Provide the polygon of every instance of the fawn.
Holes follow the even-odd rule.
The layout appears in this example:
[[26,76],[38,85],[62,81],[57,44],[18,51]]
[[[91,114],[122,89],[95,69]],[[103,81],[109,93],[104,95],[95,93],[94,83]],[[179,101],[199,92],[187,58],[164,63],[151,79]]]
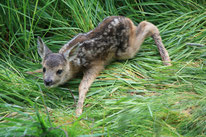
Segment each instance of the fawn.
[[79,98],[76,111],[76,115],[81,115],[83,110],[83,104],[87,93],[91,85],[100,72],[104,69],[104,66],[108,64],[114,60],[124,59],[128,59],[133,58],[138,51],[145,38],[152,36],[157,46],[161,56],[164,65],[171,65],[171,61],[167,51],[164,46],[157,27],[151,23],[146,21],[141,22],[138,26],[135,26],[132,21],[128,18],[120,16],[112,16],[106,18],[94,29],[87,33],[81,33],[75,37],[67,43],[60,49],[58,53],[53,53],[44,43],[40,37],[38,37],[38,52],[42,59],[44,85],[50,87],[54,87],[62,84],[74,77],[78,73],[83,72],[83,77],[79,86]]

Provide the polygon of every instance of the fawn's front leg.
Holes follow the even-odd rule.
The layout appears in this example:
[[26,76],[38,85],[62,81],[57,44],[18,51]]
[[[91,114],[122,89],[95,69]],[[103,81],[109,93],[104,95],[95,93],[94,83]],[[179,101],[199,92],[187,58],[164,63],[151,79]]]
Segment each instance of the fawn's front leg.
[[103,63],[101,62],[97,62],[99,63],[95,63],[95,65],[94,65],[85,71],[83,78],[79,86],[79,98],[76,111],[76,115],[79,116],[82,114],[83,108],[83,104],[87,93],[91,85],[94,81],[98,75],[104,67]]

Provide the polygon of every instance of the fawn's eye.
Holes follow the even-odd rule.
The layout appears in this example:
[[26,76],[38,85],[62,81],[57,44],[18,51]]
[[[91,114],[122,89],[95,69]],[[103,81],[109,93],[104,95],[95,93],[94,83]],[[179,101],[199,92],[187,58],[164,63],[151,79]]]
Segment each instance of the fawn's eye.
[[63,70],[59,69],[56,73],[56,74],[60,75],[61,74]]
[[47,72],[46,71],[46,68],[44,66],[43,68],[43,73]]

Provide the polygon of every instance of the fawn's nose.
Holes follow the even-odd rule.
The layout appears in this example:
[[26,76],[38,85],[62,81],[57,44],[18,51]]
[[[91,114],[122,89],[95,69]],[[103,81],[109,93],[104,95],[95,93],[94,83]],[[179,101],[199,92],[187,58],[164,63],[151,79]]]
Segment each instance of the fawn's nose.
[[53,81],[49,79],[45,79],[47,80],[44,80],[45,85],[47,86],[51,86],[53,82]]

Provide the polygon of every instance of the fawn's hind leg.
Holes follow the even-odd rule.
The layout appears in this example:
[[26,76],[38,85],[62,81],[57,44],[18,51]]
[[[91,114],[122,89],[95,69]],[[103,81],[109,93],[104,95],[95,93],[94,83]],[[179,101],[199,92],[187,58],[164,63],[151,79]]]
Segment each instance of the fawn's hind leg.
[[157,45],[159,51],[162,59],[163,60],[163,64],[166,65],[170,66],[171,65],[170,60],[171,62],[169,55],[162,42],[162,40],[159,34],[159,31],[157,27],[151,23],[146,21],[142,21],[137,27],[135,26],[134,25],[131,29],[129,41],[129,45],[127,49],[126,48],[126,52],[122,52],[120,51],[117,53],[118,59],[126,59],[133,58],[138,51],[141,45],[147,37],[152,36],[154,40],[156,45]]

